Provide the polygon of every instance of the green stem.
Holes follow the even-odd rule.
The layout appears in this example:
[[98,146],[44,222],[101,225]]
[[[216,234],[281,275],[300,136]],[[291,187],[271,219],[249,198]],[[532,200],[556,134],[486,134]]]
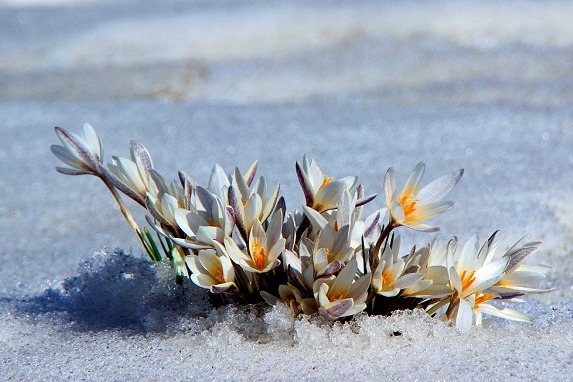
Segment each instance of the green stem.
[[145,241],[144,243],[143,238],[140,234],[141,231],[131,213],[127,208],[119,195],[116,190],[112,185],[107,182],[105,178],[102,179],[117,202],[121,212],[128,223],[140,240],[143,247],[146,248]]
[[437,303],[425,313],[429,314],[427,315],[432,315],[438,310],[450,302],[450,298],[447,298]]
[[387,226],[385,228],[378,239],[374,247],[373,252],[375,256],[379,253],[381,247],[384,242],[389,236],[392,230],[397,227],[397,226],[393,220],[391,220]]

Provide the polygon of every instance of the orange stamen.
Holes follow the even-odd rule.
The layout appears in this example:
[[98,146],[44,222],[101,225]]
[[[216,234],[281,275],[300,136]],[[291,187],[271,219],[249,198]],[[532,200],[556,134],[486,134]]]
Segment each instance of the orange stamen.
[[461,275],[460,278],[462,282],[462,291],[466,290],[472,285],[475,280],[475,279],[474,275],[476,271],[474,270],[467,274],[467,271],[464,270]]
[[483,303],[493,298],[495,296],[492,294],[485,294],[481,292],[477,292],[479,293],[476,293],[476,296],[474,305],[478,305]]
[[264,267],[265,263],[266,253],[265,248],[261,245],[259,241],[255,239],[253,245],[252,243],[251,252],[251,256],[254,262],[256,267],[258,270],[262,270]]
[[320,189],[321,189],[327,185],[331,182],[333,178],[331,177],[325,177],[322,183],[319,188]]
[[220,263],[216,265],[215,268],[209,270],[210,273],[213,278],[215,279],[220,283],[224,283],[225,281],[223,275],[223,271],[222,266]]
[[400,197],[399,197],[397,201],[402,207],[406,216],[410,215],[416,211],[416,206],[418,202],[418,200],[414,198],[414,195],[415,189],[410,189],[405,192],[404,191]]

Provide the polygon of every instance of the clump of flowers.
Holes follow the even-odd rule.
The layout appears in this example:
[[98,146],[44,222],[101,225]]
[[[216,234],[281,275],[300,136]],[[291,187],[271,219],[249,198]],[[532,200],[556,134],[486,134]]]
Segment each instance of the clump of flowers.
[[[422,309],[431,315],[450,322],[462,331],[468,331],[473,323],[481,325],[483,313],[528,323],[529,317],[494,303],[506,301],[518,302],[525,294],[551,291],[530,286],[544,278],[550,268],[540,265],[524,265],[525,258],[537,249],[540,243],[521,239],[505,252],[498,252],[498,232],[481,244],[475,235],[462,244],[455,238],[443,243],[436,238],[428,245],[402,253],[396,230],[403,226],[418,231],[433,232],[439,229],[428,224],[429,219],[450,209],[454,203],[443,200],[461,179],[464,170],[456,170],[422,187],[425,164],[418,163],[403,188],[398,192],[393,169],[387,171],[384,179],[385,207],[363,218],[363,207],[377,196],[367,195],[355,176],[335,179],[324,174],[316,160],[305,157],[294,166],[305,198],[301,211],[288,212],[279,185],[268,187],[264,177],[256,179],[257,163],[253,163],[243,174],[237,167],[229,176],[218,164],[214,167],[206,187],[199,186],[191,177],[180,171],[177,180],[169,182],[155,170],[148,149],[132,140],[129,158],[113,156],[111,162],[104,166],[100,139],[90,124],[84,124],[80,136],[57,127],[55,131],[62,144],[51,146],[53,154],[70,167],[56,167],[59,172],[69,175],[93,175],[101,179],[110,191],[152,261],[170,260],[179,278],[188,277],[197,285],[206,289],[222,303],[252,304],[265,301],[271,304],[286,304],[294,314],[318,314],[330,320],[339,320],[359,314],[387,315],[397,310]],[[141,229],[123,202],[120,193],[147,209],[147,221],[155,232],[155,236],[146,228]]]

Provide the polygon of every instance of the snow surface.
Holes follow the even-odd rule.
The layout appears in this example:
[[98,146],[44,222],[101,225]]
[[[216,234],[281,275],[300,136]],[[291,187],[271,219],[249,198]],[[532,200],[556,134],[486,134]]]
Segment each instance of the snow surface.
[[[129,1],[121,2],[0,0],[0,114],[3,138],[0,142],[0,243],[0,380],[393,380],[570,380],[573,370],[573,153],[573,49],[572,3],[564,1],[406,2],[298,1],[268,4],[262,1]],[[467,172],[450,197],[457,207],[436,219],[444,239],[456,234],[464,239],[477,231],[482,239],[499,228],[506,248],[526,233],[545,242],[531,260],[553,267],[546,284],[557,287],[553,293],[532,297],[515,308],[533,317],[533,325],[488,319],[483,327],[465,335],[416,311],[385,318],[364,316],[345,324],[328,324],[316,318],[293,319],[285,309],[260,307],[211,309],[202,290],[188,283],[178,288],[167,265],[150,265],[105,188],[93,177],[66,177],[54,171],[57,162],[48,149],[56,141],[54,125],[77,131],[84,120],[94,124],[102,139],[105,155],[127,155],[130,138],[147,145],[160,172],[167,175],[181,169],[205,183],[214,162],[229,170],[260,160],[260,173],[272,182],[280,181],[289,209],[300,208],[303,198],[294,173],[294,163],[305,153],[316,158],[326,172],[335,176],[358,175],[368,191],[382,193],[382,177],[391,165],[402,182],[419,160],[428,163],[427,180],[461,167]],[[433,235],[402,231],[408,244],[425,245]]]

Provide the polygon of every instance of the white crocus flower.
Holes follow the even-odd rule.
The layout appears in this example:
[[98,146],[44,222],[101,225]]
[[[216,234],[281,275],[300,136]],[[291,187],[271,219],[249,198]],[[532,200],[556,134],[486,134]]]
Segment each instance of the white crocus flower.
[[[213,168],[210,176],[207,189],[225,203],[228,204],[228,188],[234,183],[236,188],[238,182],[248,190],[252,183],[256,174],[256,172],[258,165],[256,160],[248,169],[245,176],[242,175],[238,169],[236,169],[233,176],[228,176],[220,165],[216,164]],[[237,173],[241,179],[237,181],[232,177],[237,178]],[[251,194],[249,192],[246,197]]]
[[280,302],[287,306],[295,317],[302,312],[303,313],[309,315],[317,313],[318,309],[316,301],[313,297],[304,297],[300,290],[289,283],[286,285],[280,285],[278,289],[279,297],[274,296],[265,291],[261,291],[261,295],[268,304],[274,305]]
[[196,198],[199,203],[195,203],[192,210],[177,208],[174,212],[174,218],[178,226],[187,236],[187,238],[172,238],[177,244],[187,248],[198,249],[210,247],[214,248],[214,240],[223,243],[225,237],[230,237],[234,223],[234,218],[230,207],[225,207],[222,202],[218,197],[202,187],[198,186],[196,189]]
[[303,210],[305,215],[310,222],[314,232],[320,232],[328,229],[336,233],[346,226],[350,232],[348,233],[349,239],[348,246],[356,249],[362,245],[362,239],[365,238],[365,244],[371,243],[371,236],[380,220],[381,211],[376,211],[363,221],[359,221],[361,207],[356,207],[358,194],[351,195],[347,190],[344,190],[335,210],[321,213],[307,206],[303,206]]
[[313,285],[313,289],[318,308],[319,314],[332,320],[357,314],[366,308],[366,299],[368,295],[368,287],[370,283],[370,275],[365,275],[355,280],[357,272],[357,261],[354,259],[347,264],[337,276],[332,276],[326,279],[322,278],[315,281]]
[[264,177],[261,177],[251,186],[252,177],[246,179],[236,167],[232,180],[232,183],[228,190],[228,200],[235,213],[237,227],[245,239],[248,236],[255,220],[264,223],[269,217],[274,210],[279,197],[280,187],[279,183],[272,193],[268,195],[266,182]]
[[384,185],[387,207],[390,214],[390,224],[397,226],[406,226],[419,231],[437,231],[438,229],[422,222],[446,211],[453,206],[453,202],[444,202],[442,200],[455,186],[461,178],[463,174],[463,170],[457,170],[449,174],[439,178],[422,188],[419,186],[425,169],[425,164],[421,162],[414,169],[399,195],[396,195],[396,188],[394,172],[392,168],[388,169],[384,181]]
[[259,221],[255,220],[249,236],[247,247],[247,253],[240,249],[235,241],[228,236],[224,238],[225,249],[232,260],[246,271],[254,273],[265,273],[277,267],[281,263],[278,258],[285,249],[285,240],[282,236],[281,231],[283,220],[282,213],[279,209],[273,216],[266,232]]
[[58,172],[68,175],[79,175],[88,174],[102,177],[102,148],[100,139],[92,126],[88,123],[82,124],[82,130],[79,136],[59,127],[55,127],[55,133],[62,143],[62,146],[56,145],[51,145],[51,150],[54,155],[63,162],[72,168],[60,167],[55,167]]
[[405,261],[406,272],[416,272],[424,275],[422,279],[414,283],[402,290],[401,296],[407,297],[428,298],[436,298],[448,296],[452,293],[449,283],[449,276],[444,255],[443,263],[432,263],[431,253],[435,252],[431,250],[432,246],[439,242],[435,239],[430,246],[427,246],[411,254]]
[[342,194],[345,190],[351,190],[356,184],[357,177],[353,176],[347,177],[341,179],[335,180],[331,177],[325,176],[318,164],[313,158],[310,162],[304,155],[302,165],[296,162],[296,169],[297,175],[305,196],[307,206],[319,212],[330,210],[335,208],[341,198]]
[[485,303],[497,297],[488,290],[502,279],[510,260],[507,256],[496,258],[495,253],[496,246],[494,239],[487,240],[479,249],[477,237],[475,235],[468,240],[459,253],[459,259],[454,263],[454,254],[457,242],[453,239],[448,247],[448,256],[450,283],[454,293],[450,300],[450,306],[446,314],[449,319],[455,318],[455,325],[461,331],[468,331],[472,324],[474,313],[476,317],[476,324],[481,324],[481,314],[485,313],[513,320],[530,322],[528,317],[516,311],[505,308],[501,309]]
[[401,290],[412,286],[424,278],[424,274],[415,272],[415,271],[406,273],[406,264],[398,254],[400,246],[400,238],[398,235],[392,245],[386,246],[375,270],[372,274],[372,288],[375,293],[387,297],[393,297],[398,295]]
[[522,264],[528,255],[536,251],[541,242],[527,242],[528,237],[526,236],[513,245],[503,256],[509,258],[509,262],[503,278],[492,287],[491,290],[504,296],[517,294],[534,293],[545,293],[554,290],[554,288],[544,289],[546,288],[535,288],[530,285],[545,279],[547,272],[552,268],[538,264]]
[[180,208],[179,202],[175,196],[165,193],[159,197],[155,196],[148,192],[146,200],[146,206],[151,215],[163,225],[169,227],[177,228],[177,224],[175,216],[176,210]]
[[232,288],[236,288],[235,279],[235,275],[232,263],[228,257],[222,253],[218,254],[216,250],[211,249],[199,250],[198,255],[190,255],[186,256],[185,261],[191,272],[190,278],[198,286],[209,290],[213,293],[220,293],[229,291]]
[[135,141],[131,141],[130,153],[131,159],[116,156],[112,156],[113,163],[108,163],[108,167],[114,186],[127,195],[144,206],[146,197],[149,192],[154,197],[158,195],[158,190],[152,178],[153,163],[150,155],[147,149],[142,145]]
[[349,225],[341,227],[337,232],[329,223],[319,234],[315,240],[312,251],[312,257],[316,274],[317,277],[332,274],[337,272],[350,260],[353,255],[354,250],[349,245]]

